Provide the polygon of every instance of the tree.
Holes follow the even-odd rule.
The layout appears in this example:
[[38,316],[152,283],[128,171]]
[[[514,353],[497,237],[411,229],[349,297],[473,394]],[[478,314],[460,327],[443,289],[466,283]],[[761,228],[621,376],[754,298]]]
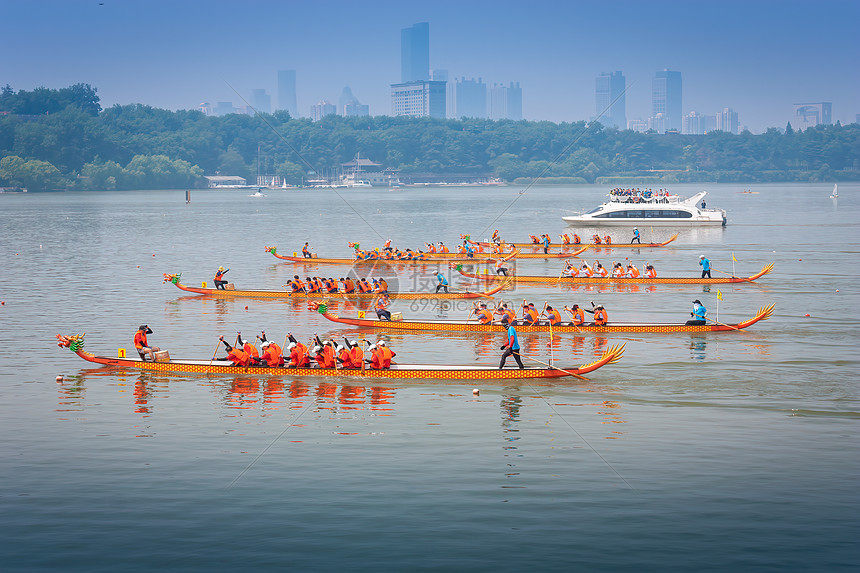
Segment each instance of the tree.
[[0,180],[4,180],[14,186],[26,188],[30,191],[43,191],[56,189],[60,184],[62,176],[59,170],[48,162],[37,160],[31,160],[27,161],[17,156],[9,156],[0,160]]

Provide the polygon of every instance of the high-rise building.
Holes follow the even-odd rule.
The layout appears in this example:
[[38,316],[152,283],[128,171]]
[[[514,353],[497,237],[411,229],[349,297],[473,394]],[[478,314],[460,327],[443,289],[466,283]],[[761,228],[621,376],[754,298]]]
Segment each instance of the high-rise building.
[[311,106],[310,110],[311,120],[316,121],[327,115],[333,115],[337,113],[337,109],[336,106],[327,100],[321,100],[316,104]]
[[447,82],[446,87],[446,117],[451,118],[457,118],[455,104],[455,87],[454,83],[448,81],[449,78],[448,69],[431,69],[430,79],[434,81],[443,81]]
[[739,124],[738,119],[738,114],[730,108],[725,108],[716,114],[715,119],[715,129],[729,133],[738,134],[738,128]]
[[265,89],[251,89],[251,97],[250,104],[251,106],[256,112],[270,114],[271,112],[271,97],[267,94]]
[[446,118],[446,82],[442,81],[422,80],[391,85],[392,111],[392,116],[404,116]]
[[298,112],[296,94],[296,70],[280,70],[278,73],[278,109],[288,111],[291,117],[298,118]]
[[619,70],[611,73],[603,73],[595,79],[595,99],[596,109],[595,116],[602,125],[613,126],[623,130],[627,126],[626,111],[626,78]]
[[401,83],[429,80],[430,76],[429,23],[423,22],[401,30]]
[[671,71],[667,70],[657,71],[652,81],[652,128],[659,133],[664,133],[668,130],[676,130],[680,132],[682,125],[682,85],[681,72]]
[[495,84],[490,91],[489,104],[489,117],[494,120],[507,119],[518,121],[522,119],[522,91],[519,82],[512,82],[507,86],[500,84]]
[[356,116],[369,116],[369,106],[361,104],[357,98],[353,95],[349,86],[345,86],[338,102],[337,113],[345,117]]
[[792,125],[795,129],[804,129],[818,125],[832,125],[832,102],[818,102],[816,103],[802,103],[794,104],[794,116],[791,121]]
[[477,81],[473,78],[469,80],[464,77],[456,81],[455,92],[456,103],[454,112],[456,117],[487,118],[487,87],[479,76]]

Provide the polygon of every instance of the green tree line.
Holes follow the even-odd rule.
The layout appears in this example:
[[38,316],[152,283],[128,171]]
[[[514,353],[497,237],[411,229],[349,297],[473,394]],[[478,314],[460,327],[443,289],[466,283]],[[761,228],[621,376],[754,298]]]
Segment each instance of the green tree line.
[[285,111],[261,116],[234,114],[215,118],[194,110],[169,111],[135,103],[101,109],[96,89],[84,83],[61,89],[14,90],[8,85],[0,90],[0,186],[25,186],[32,190],[178,188],[206,185],[202,175],[238,175],[253,181],[258,172],[279,175],[296,185],[315,173],[331,172],[358,154],[408,175],[420,173],[494,175],[506,180],[541,177],[548,181],[602,183],[647,180],[661,183],[704,181],[731,182],[860,180],[860,124],[822,126],[801,130],[771,128],[764,134],[714,132],[703,136],[645,133],[607,128],[598,123],[424,118],[401,117],[326,117],[317,122],[292,118]]

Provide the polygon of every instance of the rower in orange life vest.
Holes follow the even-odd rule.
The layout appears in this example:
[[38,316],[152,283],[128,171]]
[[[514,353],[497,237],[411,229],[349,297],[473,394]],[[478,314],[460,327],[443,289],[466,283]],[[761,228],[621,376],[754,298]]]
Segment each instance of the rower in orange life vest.
[[494,243],[499,244],[501,241],[498,229],[495,229],[492,234],[491,241]]
[[562,318],[560,312],[556,310],[551,306],[546,306],[544,313],[550,325],[556,325],[560,323]]
[[293,280],[288,283],[284,286],[289,286],[292,288],[292,292],[306,292],[305,285],[300,279],[298,275],[294,275]]
[[535,307],[533,303],[526,303],[525,298],[523,301],[523,311],[522,324],[527,325],[537,325],[539,318],[539,314]]
[[303,247],[302,250],[302,254],[304,258],[312,258],[312,255],[309,249],[309,244],[310,243],[306,242]]
[[571,315],[571,324],[575,326],[579,326],[583,324],[585,320],[583,309],[576,304],[574,304],[572,308],[564,307],[564,310]]
[[345,338],[344,339],[347,346],[337,345],[335,349],[337,354],[336,358],[337,362],[341,365],[341,368],[352,368],[352,360],[351,358],[349,341]]
[[436,253],[437,251],[435,245],[432,243],[425,243],[426,248],[428,253]]
[[594,324],[600,326],[606,325],[608,321],[608,316],[605,309],[602,305],[596,305],[596,307],[592,301],[593,310],[582,309],[594,315]]
[[228,284],[228,281],[223,280],[223,276],[230,270],[228,269],[225,270],[223,266],[219,266],[219,267],[215,274],[214,278],[214,282],[216,289],[224,290],[225,285]]
[[571,240],[569,235],[565,233],[559,236],[562,240],[562,244],[565,245],[569,245]]
[[594,244],[600,244],[602,243],[602,239],[601,238],[598,234],[594,234],[592,237]]
[[349,350],[351,361],[351,368],[363,368],[364,362],[364,351],[355,339],[349,342],[350,350]]
[[596,267],[594,271],[594,274],[600,277],[606,278],[609,274],[607,270],[598,262],[600,261],[596,261],[595,264]]
[[578,234],[574,233],[573,236],[573,244],[577,245],[581,244],[581,239]]
[[493,313],[494,315],[498,315],[500,321],[507,318],[508,322],[513,322],[516,316],[514,311],[508,308],[507,303],[502,303],[501,306],[497,306]]
[[288,367],[293,368],[304,368],[308,367],[310,363],[310,359],[308,355],[308,350],[307,346],[300,342],[290,333],[288,333],[288,338],[290,342],[287,349],[290,350],[290,362]]
[[313,349],[317,363],[317,367],[322,368],[336,368],[336,356],[334,344],[331,340],[324,342],[315,334],[314,339],[316,345]]
[[249,360],[248,365],[257,365],[263,362],[260,358],[259,353],[254,344],[247,340],[242,339],[241,332],[237,333],[236,345],[241,347],[249,356]]
[[148,343],[146,335],[153,332],[147,325],[141,325],[135,334],[134,339],[134,344],[136,349],[140,356],[141,360],[146,361],[146,357],[148,356],[150,361],[155,361],[154,353],[159,351],[160,347],[151,347]]
[[439,244],[438,252],[440,253],[447,254],[450,252],[448,248],[444,244],[444,243],[440,241]]
[[613,264],[613,269],[611,275],[614,278],[625,278],[625,271],[621,263],[615,262]]
[[397,354],[389,348],[384,340],[379,340],[376,344],[377,348],[377,352],[379,355],[379,359],[382,369],[389,369],[391,366],[391,360]]
[[604,240],[605,244],[609,245],[612,243],[611,238],[608,234],[604,236]]
[[481,324],[491,324],[493,321],[493,314],[487,307],[486,303],[481,303],[479,307],[474,309],[475,316]]
[[231,360],[234,366],[249,366],[250,359],[250,355],[240,348],[233,348],[228,342],[224,340],[223,336],[219,336],[219,340],[223,342],[228,353],[226,357],[220,360]]
[[579,270],[575,265],[571,265],[570,261],[567,261],[565,268],[562,273],[565,276],[573,278],[577,277],[579,274]]
[[650,263],[646,263],[645,271],[648,278],[656,278],[657,274],[655,269],[654,268]]
[[584,276],[588,277],[592,277],[594,274],[594,272],[587,262],[583,261],[580,271],[580,273]]
[[390,238],[386,240],[386,241],[384,244],[384,250],[389,251],[393,250],[391,244],[392,246],[392,242]]
[[638,278],[640,277],[640,273],[638,269],[635,265],[631,264],[628,264],[627,269],[626,276],[629,278]]
[[276,342],[267,340],[265,331],[262,331],[260,337],[264,351],[262,357],[268,366],[273,367],[283,366],[285,362],[282,353],[282,349]]

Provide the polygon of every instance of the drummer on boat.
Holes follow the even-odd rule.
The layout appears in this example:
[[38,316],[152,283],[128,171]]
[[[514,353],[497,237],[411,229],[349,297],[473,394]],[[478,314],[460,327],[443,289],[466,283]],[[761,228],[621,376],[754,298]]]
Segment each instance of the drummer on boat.
[[225,290],[225,285],[228,285],[228,281],[223,280],[223,276],[230,270],[226,269],[222,266],[220,266],[216,272],[213,280],[216,288],[217,289]]
[[140,356],[141,360],[146,361],[146,357],[148,356],[150,361],[155,361],[154,353],[159,351],[160,347],[154,347],[150,346],[147,340],[147,334],[154,332],[146,325],[141,325],[135,334],[134,339],[134,344],[136,349]]

